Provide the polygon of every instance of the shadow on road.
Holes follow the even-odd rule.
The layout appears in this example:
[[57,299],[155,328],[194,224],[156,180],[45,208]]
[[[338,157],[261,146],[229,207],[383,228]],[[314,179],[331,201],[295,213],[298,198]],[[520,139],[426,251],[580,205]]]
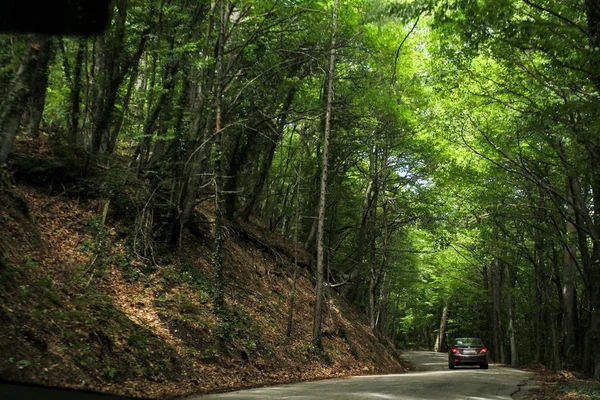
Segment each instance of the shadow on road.
[[335,400],[374,400],[378,399],[401,400],[512,400],[511,395],[519,390],[519,386],[529,379],[529,373],[510,368],[492,367],[488,370],[467,367],[453,370],[448,369],[446,354],[421,351],[405,351],[402,358],[414,365],[415,370],[411,373],[370,376],[360,376],[343,379],[335,379],[269,387],[191,398],[199,400],[219,399],[242,400],[267,400],[272,399],[305,400],[312,399]]

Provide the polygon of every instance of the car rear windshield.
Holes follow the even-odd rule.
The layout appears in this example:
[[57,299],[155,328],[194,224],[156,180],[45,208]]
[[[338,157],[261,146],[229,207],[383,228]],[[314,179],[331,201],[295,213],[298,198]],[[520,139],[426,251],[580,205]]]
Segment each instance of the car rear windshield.
[[456,338],[454,342],[454,346],[483,346],[483,343],[481,339],[477,338]]

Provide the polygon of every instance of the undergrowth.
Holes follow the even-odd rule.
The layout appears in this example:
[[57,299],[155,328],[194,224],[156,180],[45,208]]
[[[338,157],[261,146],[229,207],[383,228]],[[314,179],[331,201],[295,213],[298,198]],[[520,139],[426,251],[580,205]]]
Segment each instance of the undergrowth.
[[[252,386],[269,382],[286,382],[359,373],[367,363],[372,371],[379,350],[381,361],[391,349],[378,344],[362,323],[333,322],[340,336],[323,337],[329,347],[324,351],[312,346],[309,326],[312,321],[312,284],[306,275],[299,278],[293,335],[289,338],[284,333],[289,284],[286,273],[284,239],[279,237],[270,245],[268,235],[257,242],[230,234],[224,252],[227,271],[226,306],[217,313],[214,308],[211,272],[210,210],[196,209],[204,235],[184,235],[181,248],[173,249],[164,244],[165,218],[169,216],[161,188],[150,190],[150,183],[116,162],[108,166],[90,166],[84,157],[65,161],[53,156],[36,164],[33,157],[23,155],[13,158],[13,182],[1,192],[9,206],[0,216],[0,318],[4,331],[0,338],[0,378],[100,389],[145,397],[187,394],[202,391]],[[396,368],[387,363],[381,370]],[[278,245],[277,253],[268,250]]]
[[575,398],[585,400],[600,400],[600,382],[582,381],[572,380],[558,385],[558,391],[564,394],[569,398]]

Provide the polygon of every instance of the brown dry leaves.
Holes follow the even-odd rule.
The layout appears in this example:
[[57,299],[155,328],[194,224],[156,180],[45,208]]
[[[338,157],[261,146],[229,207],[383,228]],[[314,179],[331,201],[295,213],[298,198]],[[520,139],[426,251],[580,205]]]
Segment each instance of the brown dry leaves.
[[[192,236],[184,236],[181,253],[168,254],[157,265],[148,265],[151,261],[132,258],[128,263],[133,268],[153,267],[139,280],[126,279],[122,267],[110,257],[126,253],[126,239],[113,233],[119,229],[118,222],[109,222],[104,274],[91,281],[85,267],[93,261],[94,252],[81,244],[95,239],[82,228],[82,222],[100,213],[103,202],[99,200],[83,202],[73,198],[47,195],[39,189],[18,185],[17,192],[27,200],[31,214],[39,230],[39,245],[21,246],[11,243],[13,253],[34,258],[39,267],[33,274],[50,277],[58,291],[60,310],[85,312],[85,305],[74,307],[71,297],[89,287],[111,300],[111,304],[126,320],[123,331],[110,337],[111,349],[106,351],[97,343],[91,361],[98,367],[83,369],[74,364],[73,351],[65,341],[61,326],[50,330],[43,328],[54,322],[42,317],[30,321],[31,327],[49,347],[36,355],[36,370],[23,370],[20,379],[54,385],[101,390],[120,394],[155,398],[253,387],[272,384],[374,373],[402,372],[407,369],[398,362],[398,352],[388,343],[377,339],[368,329],[366,318],[347,304],[333,291],[329,291],[323,322],[325,356],[317,356],[311,344],[313,301],[313,283],[304,269],[298,278],[292,337],[284,337],[293,264],[289,256],[293,251],[293,243],[257,225],[247,224],[239,228],[261,241],[259,245],[242,241],[234,230],[228,232],[225,253],[227,306],[235,312],[234,331],[226,341],[219,341],[216,335],[222,322],[210,311],[210,239],[203,242]],[[184,262],[207,279],[207,289],[182,279],[178,284],[166,283],[169,277],[178,277]],[[143,349],[128,346],[128,336],[132,330],[142,330],[152,337]],[[85,340],[100,329],[69,321],[74,337]],[[132,371],[125,379],[115,382],[110,379],[111,369],[104,365],[108,362]],[[149,375],[148,370],[154,371],[165,359],[177,366],[176,370],[169,367]],[[155,362],[140,361],[141,353],[155,355]],[[119,329],[123,321],[113,320],[113,329]],[[211,218],[210,206],[199,210]],[[83,274],[83,279],[73,282],[73,274]],[[276,250],[265,252],[264,245]],[[19,326],[14,332],[22,332]]]

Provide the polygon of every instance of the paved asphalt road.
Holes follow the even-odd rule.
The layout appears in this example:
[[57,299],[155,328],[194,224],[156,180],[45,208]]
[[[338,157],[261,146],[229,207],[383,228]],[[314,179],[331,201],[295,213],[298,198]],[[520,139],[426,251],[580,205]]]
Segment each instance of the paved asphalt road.
[[368,400],[384,399],[391,400],[509,400],[530,377],[529,373],[510,368],[490,366],[488,370],[481,370],[477,367],[457,367],[454,371],[447,368],[447,355],[438,353],[419,351],[408,351],[403,353],[403,357],[417,367],[415,372],[403,374],[372,376],[362,376],[340,379],[334,379],[276,386],[212,395],[191,397],[190,400],[240,400],[279,399]]

